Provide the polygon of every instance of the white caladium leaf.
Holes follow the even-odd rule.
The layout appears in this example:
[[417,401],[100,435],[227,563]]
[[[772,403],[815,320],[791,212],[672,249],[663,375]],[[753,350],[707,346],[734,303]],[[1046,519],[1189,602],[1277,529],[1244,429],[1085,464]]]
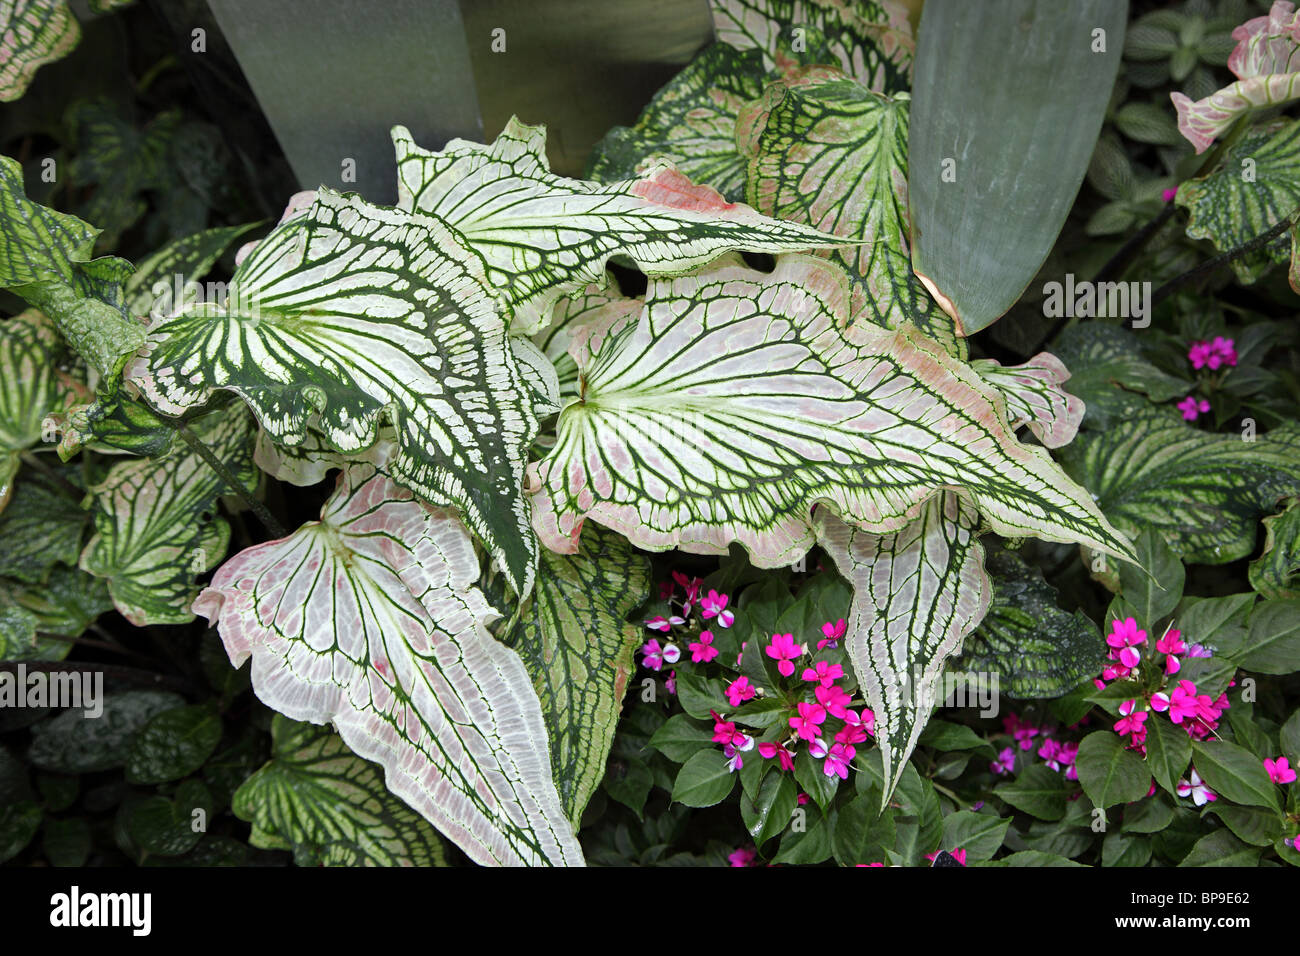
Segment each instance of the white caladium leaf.
[[943,702],[936,688],[947,658],[959,652],[964,638],[978,625],[988,610],[993,588],[984,568],[984,551],[976,535],[980,517],[973,507],[949,491],[928,501],[916,519],[894,533],[881,535],[853,528],[819,508],[817,516],[819,542],[854,589],[845,645],[861,691],[876,718],[876,740],[881,752],[885,785],[881,804],[886,806],[933,708]]
[[748,158],[746,200],[764,214],[804,224],[863,243],[829,251],[825,254],[846,268],[854,283],[853,321],[870,321],[890,329],[909,321],[963,359],[967,351],[951,317],[941,310],[912,269],[909,238],[907,159],[908,155],[908,98],[893,99],[874,93],[834,68],[815,67],[796,71],[769,85],[761,98],[743,110],[737,126],[737,147]]
[[556,374],[561,407],[577,395],[579,388],[578,364],[570,351],[573,347],[581,348],[594,333],[603,332],[640,314],[644,304],[642,300],[621,295],[613,275],[607,275],[602,283],[592,284],[573,297],[562,299],[555,307],[551,322],[532,339],[553,366]]
[[306,442],[311,415],[328,443],[347,456],[371,447],[385,419],[395,427],[399,452],[385,466],[389,475],[430,502],[460,508],[469,526],[484,540],[519,594],[530,589],[536,552],[521,487],[526,451],[538,430],[529,387],[507,342],[506,325],[487,287],[481,259],[451,230],[435,218],[371,205],[359,197],[322,190],[310,206],[293,213],[250,251],[233,276],[227,305],[199,304],[158,321],[149,331],[147,348],[127,372],[152,406],[170,416],[206,402],[214,388],[234,391],[253,408],[263,429],[278,443],[292,447]]
[[397,152],[399,208],[436,215],[455,228],[487,262],[490,282],[514,312],[512,330],[533,335],[549,320],[555,302],[604,277],[606,261],[616,253],[629,257],[647,275],[677,274],[699,266],[730,250],[773,253],[843,244],[806,226],[772,220],[741,204],[729,203],[712,187],[695,185],[672,166],[654,166],[640,179],[601,184],[552,175],[545,155],[545,127],[531,127],[512,119],[490,147],[454,138],[441,153],[417,147],[406,127],[396,126],[392,133]]
[[[91,574],[107,579],[115,606],[133,625],[180,624],[194,620],[191,605],[198,590],[195,577],[219,564],[229,544],[229,525],[215,513],[218,498],[234,491],[195,450],[187,448],[162,459],[134,459],[116,464],[101,483],[91,488],[96,532],[81,554],[80,567]],[[250,418],[241,406],[235,405],[193,423],[192,431],[249,491],[257,489],[257,474],[252,464]]]
[[257,223],[209,229],[174,240],[140,262],[135,273],[124,283],[128,306],[133,315],[150,315],[158,319],[202,298],[197,282],[204,277],[236,239],[257,227]]
[[1196,102],[1181,92],[1170,93],[1178,115],[1179,132],[1193,145],[1198,154],[1204,151],[1239,118],[1252,110],[1281,105],[1300,98],[1300,15],[1289,0],[1275,0],[1268,15],[1253,18],[1235,29],[1232,35],[1238,42],[1226,63],[1238,81]]
[[65,0],[0,0],[0,102],[9,102],[20,98],[26,90],[38,68],[68,55],[80,40],[80,28]]
[[1006,403],[1009,421],[1013,429],[1027,426],[1045,447],[1056,448],[1068,444],[1077,433],[1085,413],[1084,402],[1063,389],[1062,385],[1071,374],[1057,357],[1042,351],[1020,366],[1005,367],[995,360],[977,360],[970,363],[982,378],[1000,391]]
[[325,479],[330,471],[351,464],[370,464],[382,470],[398,451],[395,433],[390,426],[381,426],[377,441],[368,448],[349,455],[343,455],[326,440],[319,430],[317,416],[310,416],[306,436],[302,443],[291,447],[277,444],[265,429],[259,430],[254,449],[254,461],[257,466],[277,480],[301,487],[313,485]]
[[651,280],[642,316],[605,336],[592,358],[579,362],[584,387],[558,419],[556,446],[530,469],[531,490],[537,494],[533,525],[551,550],[572,552],[587,517],[618,531],[647,551],[677,547],[697,553],[726,553],[732,540],[742,544],[759,567],[788,566],[815,542],[809,511],[814,503],[826,502],[847,522],[881,533],[896,532],[919,513],[925,501],[942,489],[959,489],[1003,535],[1089,543],[1130,560],[1131,546],[1106,520],[1085,490],[1068,479],[1044,451],[1017,442],[998,392],[910,325],[893,331],[849,320],[849,288],[842,271],[824,260],[797,255],[780,258],[772,274],[757,273],[732,256],[692,276]]
[[518,655],[489,635],[486,625],[498,616],[476,585],[480,570],[471,537],[451,510],[429,508],[367,465],[346,469],[320,517],[286,538],[247,549],[223,565],[193,607],[216,626],[235,667],[251,657],[254,692],[269,706],[294,720],[333,724],[350,750],[385,767],[386,785],[479,863],[580,865],[582,854],[552,781],[546,731],[536,693]]
[[836,62],[844,71],[874,91],[891,92],[908,88],[915,46],[906,5],[894,0],[710,0],[717,39],[742,50],[755,48],[763,52],[765,66],[769,69],[785,64],[790,55],[786,48],[814,50],[818,62]]

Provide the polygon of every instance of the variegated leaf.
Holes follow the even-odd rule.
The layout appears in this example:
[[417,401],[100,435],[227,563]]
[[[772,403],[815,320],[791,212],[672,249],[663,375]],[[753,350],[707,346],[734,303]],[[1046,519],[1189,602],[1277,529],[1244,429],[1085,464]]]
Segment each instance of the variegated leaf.
[[291,849],[298,866],[446,866],[446,850],[435,828],[385,788],[382,768],[353,754],[339,736],[326,727],[292,721],[276,714],[271,727],[272,759],[243,783],[233,796],[232,807],[237,816],[253,824],[252,845],[272,849]]
[[552,175],[545,156],[545,128],[526,126],[513,118],[491,146],[453,139],[441,153],[418,148],[405,127],[394,127],[393,138],[397,150],[399,207],[438,216],[454,227],[487,262],[489,282],[514,312],[512,330],[531,336],[547,322],[557,300],[603,278],[607,259],[621,252],[649,275],[677,274],[698,266],[731,249],[772,253],[842,244],[805,226],[771,220],[744,205],[728,203],[712,187],[696,185],[673,167],[655,166],[638,179],[604,185]]
[[1009,427],[999,393],[910,325],[890,332],[868,323],[849,324],[849,288],[841,269],[820,259],[799,255],[782,257],[770,275],[751,270],[731,256],[691,276],[652,280],[641,317],[605,335],[592,356],[579,360],[584,388],[559,416],[555,449],[529,469],[537,499],[533,523],[548,548],[571,552],[587,517],[619,532],[647,551],[677,547],[698,553],[726,553],[732,540],[743,544],[757,567],[788,566],[815,542],[809,511],[816,502],[828,503],[845,521],[882,534],[899,530],[942,488],[960,490],[1000,533],[1088,543],[1119,556],[1131,556],[1129,543],[1108,524],[1085,490],[1070,482],[1042,449],[1019,444]]
[[[233,492],[197,452],[187,448],[163,459],[136,459],[115,464],[104,481],[92,488],[96,532],[81,555],[80,566],[87,572],[106,579],[117,609],[135,625],[186,623],[195,617],[190,607],[197,592],[196,576],[220,563],[226,552],[230,530],[225,520],[215,514],[218,497]],[[256,489],[257,474],[252,464],[249,415],[237,404],[192,424],[193,434],[208,447],[250,491]]]
[[736,119],[743,106],[760,95],[767,76],[759,50],[739,51],[724,43],[715,43],[701,53],[651,99],[633,127],[614,126],[593,149],[587,175],[598,182],[607,183],[637,178],[641,164],[653,158],[665,159],[694,182],[711,186],[732,202],[745,200],[745,163],[736,146]]
[[619,293],[616,280],[608,273],[603,282],[590,285],[580,293],[557,303],[551,321],[533,340],[552,364],[557,376],[561,408],[578,395],[579,377],[577,364],[570,347],[583,343],[597,330],[604,331],[640,314],[645,304],[642,300],[626,297]]
[[234,241],[260,225],[256,223],[209,229],[172,241],[139,263],[137,270],[124,284],[128,307],[133,315],[148,315],[156,320],[202,298],[211,301],[224,298],[219,289],[212,295],[200,296],[199,280],[203,279]]
[[1196,102],[1181,92],[1170,93],[1178,115],[1180,133],[1194,145],[1198,154],[1205,150],[1238,119],[1252,110],[1281,105],[1300,97],[1300,15],[1289,0],[1275,0],[1268,15],[1253,18],[1235,29],[1232,35],[1238,42],[1226,63],[1238,81]]
[[620,536],[594,526],[581,537],[577,554],[569,556],[543,552],[534,598],[508,643],[519,653],[537,691],[548,730],[552,768],[565,812],[576,827],[590,796],[602,779],[630,674],[634,671],[633,651],[641,642],[642,627],[625,619],[644,600],[650,589],[650,563]]
[[76,565],[81,551],[82,536],[89,516],[81,507],[78,494],[79,470],[51,464],[45,466],[49,474],[37,468],[26,469],[17,481],[12,506],[0,515],[0,576],[31,584],[44,583],[56,563]]
[[260,430],[255,443],[254,460],[258,467],[276,479],[297,486],[310,486],[323,481],[330,471],[351,464],[370,464],[382,469],[397,451],[395,432],[388,426],[380,427],[378,440],[370,447],[349,455],[340,454],[322,435],[317,424],[318,420],[313,414],[309,420],[305,439],[301,444],[290,447],[277,444],[264,429]]
[[58,641],[52,637],[78,638],[101,614],[114,608],[106,583],[74,567],[55,566],[44,583],[24,583],[0,577],[0,612],[10,623],[19,625],[19,631],[10,630],[8,648],[0,648],[0,660],[62,660],[72,647],[71,641]]
[[915,45],[906,7],[896,0],[710,0],[717,39],[743,50],[755,48],[763,52],[765,65],[770,69],[777,65],[781,38],[801,28],[815,30],[840,68],[873,91],[892,92],[908,88]]
[[0,102],[8,102],[21,98],[38,68],[46,64],[63,58],[75,48],[80,38],[80,28],[65,0],[0,0]]
[[[1175,203],[1189,211],[1188,237],[1209,240],[1222,252],[1242,245],[1300,210],[1300,120],[1252,128],[1225,153],[1224,161],[1204,178],[1181,185]],[[1230,263],[1240,282],[1252,283],[1273,263],[1287,261],[1290,248],[1289,236],[1282,235],[1262,249],[1237,257]]]
[[321,521],[307,524],[288,537],[245,550],[222,566],[194,606],[216,626],[236,667],[251,656],[254,691],[268,706],[298,721],[331,722],[354,753],[384,766],[387,786],[479,863],[577,865],[583,858],[551,778],[545,726],[535,691],[517,654],[490,636],[485,625],[496,615],[476,585],[479,569],[472,541],[452,511],[427,508],[367,465],[344,470],[337,491],[322,509]]
[[1293,499],[1281,513],[1263,519],[1265,538],[1260,556],[1249,563],[1248,576],[1252,587],[1266,598],[1273,600],[1300,599],[1300,499]]
[[369,204],[359,197],[322,190],[314,202],[285,220],[255,246],[233,276],[227,305],[198,304],[151,326],[146,353],[127,370],[148,401],[163,414],[175,415],[207,401],[213,389],[228,389],[244,398],[275,442],[292,447],[307,441],[309,417],[314,413],[324,438],[346,456],[374,445],[382,421],[392,422],[400,449],[386,467],[391,476],[432,503],[457,507],[504,568],[517,592],[526,593],[531,586],[536,551],[520,486],[526,451],[537,431],[536,417],[477,255],[438,219]]
[[1143,356],[1138,335],[1119,325],[1096,320],[1072,325],[1063,331],[1054,344],[1055,353],[1070,371],[1069,390],[1085,404],[1083,426],[1089,428],[1107,428],[1113,420],[1123,419],[1130,408],[1147,406],[1148,402],[1162,403],[1187,394],[1194,387],[1191,381],[1178,378],[1160,370]]
[[983,566],[984,552],[976,534],[980,518],[973,507],[949,491],[929,500],[915,520],[893,533],[881,535],[853,528],[820,508],[817,517],[819,542],[854,590],[845,645],[861,690],[876,717],[876,740],[880,748],[885,782],[882,809],[889,800],[933,708],[943,701],[937,685],[948,657],[960,651],[963,640],[983,618],[991,598],[991,585]]
[[738,147],[748,160],[746,199],[762,213],[797,222],[863,243],[825,253],[846,268],[854,282],[853,321],[871,321],[889,329],[910,321],[956,356],[966,357],[965,341],[957,336],[954,321],[936,305],[911,268],[907,196],[908,98],[893,99],[873,93],[835,69],[813,68],[792,73],[768,86],[761,99],[742,111],[737,134]]
[[1090,491],[1106,514],[1121,528],[1135,532],[1146,527],[1159,531],[1186,563],[1222,564],[1248,556],[1254,551],[1258,518],[1272,511],[1283,497],[1300,493],[1300,428],[1293,422],[1247,441],[1237,433],[1213,434],[1190,427],[1169,409],[1136,409],[1101,433],[1085,433],[1059,454],[1067,471]]
[[995,360],[976,360],[970,364],[984,380],[998,389],[1006,402],[1009,420],[1013,429],[1027,426],[1045,447],[1056,448],[1068,444],[1077,433],[1085,412],[1084,402],[1064,390],[1063,383],[1070,378],[1070,373],[1057,357],[1042,351],[1027,362],[1017,366],[1005,367]]

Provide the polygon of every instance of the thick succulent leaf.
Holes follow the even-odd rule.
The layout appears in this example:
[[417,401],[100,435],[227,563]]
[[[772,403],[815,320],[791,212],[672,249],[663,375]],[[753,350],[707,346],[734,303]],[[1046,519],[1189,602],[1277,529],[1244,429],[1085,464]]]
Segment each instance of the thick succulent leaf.
[[454,227],[487,262],[490,282],[514,313],[512,330],[525,335],[541,330],[557,300],[603,278],[607,259],[623,253],[648,275],[677,274],[701,265],[730,250],[774,253],[840,244],[835,239],[803,226],[768,219],[747,206],[727,202],[711,187],[693,185],[686,176],[669,166],[655,166],[638,179],[604,185],[552,175],[545,156],[545,127],[530,127],[512,119],[491,147],[454,138],[441,153],[419,148],[403,126],[394,127],[393,138],[397,151],[399,208],[436,215]]
[[1222,564],[1245,557],[1254,551],[1257,523],[1261,515],[1272,512],[1281,498],[1300,493],[1300,428],[1292,423],[1246,442],[1239,434],[1212,434],[1187,426],[1174,411],[1149,408],[1135,410],[1103,432],[1087,432],[1060,453],[1064,468],[1094,495],[1099,505],[1118,527],[1135,531],[1148,527],[1159,531],[1186,563]]
[[88,517],[75,495],[77,486],[65,487],[79,477],[77,470],[69,468],[60,471],[56,465],[49,465],[50,470],[64,480],[65,488],[60,486],[42,471],[33,468],[25,471],[17,482],[12,504],[0,517],[0,576],[31,584],[38,584],[46,580],[55,563],[76,565],[81,549],[81,539]]
[[[197,452],[187,448],[161,460],[139,459],[115,464],[104,481],[91,489],[96,532],[81,555],[80,568],[107,581],[117,609],[135,625],[186,623],[195,617],[190,607],[197,592],[196,576],[214,567],[225,556],[230,534],[228,523],[215,514],[218,497],[233,492]],[[250,419],[243,408],[237,405],[208,416],[191,426],[196,437],[208,447],[250,491],[256,490],[257,474],[252,464]]]
[[1101,671],[1106,659],[1106,648],[1094,623],[1081,611],[1067,612],[1058,606],[1055,589],[1045,581],[1041,572],[1013,552],[999,549],[990,552],[986,565],[993,582],[993,597],[986,616],[965,642],[961,656],[953,660],[953,667],[962,671],[998,675],[1000,693],[1019,699],[1043,699],[1062,696]]
[[332,723],[355,754],[384,766],[387,786],[479,863],[579,864],[583,857],[553,784],[542,712],[520,656],[490,636],[485,625],[496,615],[476,585],[479,569],[471,539],[452,511],[428,508],[367,465],[346,469],[320,518],[286,538],[245,550],[222,566],[194,606],[216,626],[235,667],[251,657],[254,691],[267,705],[295,720]]
[[1057,339],[1054,348],[1055,354],[1070,371],[1069,391],[1085,403],[1084,426],[1091,428],[1108,428],[1112,422],[1124,418],[1130,409],[1147,405],[1145,397],[1158,404],[1185,395],[1192,389],[1194,383],[1162,372],[1143,357],[1137,335],[1121,326],[1098,321],[1090,321],[1069,326]]
[[[1189,211],[1187,233],[1191,238],[1208,239],[1222,252],[1244,244],[1300,210],[1300,121],[1252,128],[1226,152],[1223,162],[1204,178],[1180,185],[1175,202]],[[1242,283],[1254,282],[1271,263],[1287,261],[1290,241],[1285,234],[1262,249],[1234,259],[1230,265]],[[1252,176],[1248,181],[1243,173],[1253,168]]]
[[1064,390],[1063,383],[1070,378],[1070,372],[1056,356],[1043,351],[1021,365],[1005,367],[995,360],[976,360],[970,364],[984,380],[998,389],[1006,402],[1009,421],[1013,429],[1026,425],[1045,447],[1056,448],[1069,443],[1077,433],[1085,412],[1084,402]]
[[566,813],[576,827],[589,798],[605,773],[606,763],[630,675],[634,671],[633,651],[642,641],[642,627],[625,619],[646,597],[650,588],[650,563],[617,534],[593,526],[581,538],[577,554],[564,556],[543,551],[534,597],[509,642],[520,655],[538,693],[547,727],[554,778]]
[[80,38],[80,28],[65,0],[0,0],[0,102],[10,102],[22,96],[39,67],[62,58],[74,49]]
[[435,828],[385,788],[382,768],[353,754],[339,736],[326,727],[291,721],[277,714],[272,723],[272,759],[243,783],[233,797],[232,806],[237,816],[253,824],[253,845],[268,848],[290,847],[298,866],[446,866],[446,850]]
[[1300,503],[1292,502],[1288,508],[1280,514],[1264,518],[1263,523],[1266,533],[1262,553],[1248,566],[1248,575],[1252,587],[1266,598],[1279,600],[1300,598]]
[[770,70],[784,60],[781,50],[792,30],[812,28],[835,64],[870,89],[884,93],[907,89],[915,46],[906,5],[892,0],[710,0],[717,39],[740,49],[759,49],[763,54],[765,67]]
[[120,286],[132,270],[130,264],[118,259],[90,260],[97,230],[78,219],[41,206],[26,199],[21,166],[12,158],[0,156],[0,220],[6,225],[0,233],[0,288],[9,288],[52,318],[60,333],[95,370],[108,378],[119,368],[123,359],[144,344],[144,328],[128,314]]
[[953,320],[938,307],[911,268],[907,195],[908,100],[877,95],[835,69],[815,68],[794,72],[768,86],[761,98],[741,112],[736,144],[748,160],[746,200],[764,214],[805,224],[864,244],[829,251],[826,255],[846,268],[854,283],[853,321],[870,321],[890,329],[910,321],[958,357],[965,357],[964,343],[958,338]]
[[501,564],[519,594],[531,588],[536,552],[520,487],[526,452],[538,428],[525,383],[507,341],[506,328],[486,285],[481,261],[451,230],[434,218],[371,205],[355,195],[323,190],[312,204],[288,218],[255,246],[233,276],[227,305],[200,304],[159,321],[150,329],[148,351],[127,370],[148,401],[163,414],[174,415],[206,402],[214,388],[229,389],[244,398],[274,441],[292,447],[306,442],[312,412],[326,441],[347,455],[373,446],[381,422],[389,419],[396,430],[399,452],[387,466],[388,474],[432,503],[457,507]]
[[1231,36],[1238,41],[1226,64],[1238,80],[1204,98],[1194,101],[1182,92],[1170,93],[1178,115],[1179,132],[1193,144],[1198,154],[1204,151],[1239,118],[1252,110],[1283,104],[1300,97],[1300,18],[1291,2],[1275,0],[1268,15],[1251,19],[1234,30]]
[[[1055,243],[1081,185],[1101,129],[1120,64],[1128,4],[1123,0],[1002,0],[989,4],[952,0],[930,0],[924,5],[916,63],[909,148],[909,187],[913,267],[940,304],[957,321],[960,334],[976,333],[1006,313],[1034,278]],[[1105,52],[1096,48],[1097,29],[1104,32]]]
[[159,319],[193,302],[198,288],[195,284],[204,277],[235,240],[258,227],[260,222],[241,225],[209,229],[171,241],[140,263],[125,285],[128,308],[135,315],[148,315]]
[[853,528],[819,508],[818,517],[819,542],[854,590],[845,645],[861,690],[876,717],[876,740],[881,752],[885,783],[881,807],[886,806],[934,706],[942,703],[936,687],[947,659],[961,649],[962,641],[983,618],[991,597],[991,585],[983,567],[984,551],[975,533],[980,519],[974,508],[953,493],[945,492],[929,501],[915,520],[894,533],[881,535]]
[[644,306],[643,300],[622,296],[612,275],[607,275],[602,283],[592,284],[571,298],[562,299],[556,306],[551,321],[533,340],[553,366],[556,372],[561,408],[577,397],[579,390],[579,374],[576,360],[570,350],[575,346],[580,349],[593,334],[599,334],[640,314]]
[[771,274],[759,273],[730,257],[691,276],[651,280],[642,316],[603,336],[592,357],[580,359],[585,389],[560,415],[555,448],[529,471],[537,497],[533,523],[548,548],[572,552],[586,517],[626,535],[638,548],[720,554],[738,540],[758,567],[789,566],[815,542],[809,510],[817,502],[828,503],[845,521],[882,534],[900,530],[940,488],[959,489],[1000,533],[1088,543],[1120,556],[1130,556],[1129,545],[1106,521],[1085,490],[1070,482],[1042,449],[1021,445],[1011,432],[999,394],[911,325],[890,332],[866,322],[848,326],[849,290],[841,269],[811,256],[782,256]]
[[724,43],[716,43],[705,49],[655,95],[632,127],[615,126],[593,148],[587,175],[597,182],[608,183],[637,178],[641,164],[654,157],[667,161],[694,182],[711,186],[732,202],[744,201],[746,165],[736,146],[736,120],[742,106],[760,95],[767,76],[758,50],[739,51]]

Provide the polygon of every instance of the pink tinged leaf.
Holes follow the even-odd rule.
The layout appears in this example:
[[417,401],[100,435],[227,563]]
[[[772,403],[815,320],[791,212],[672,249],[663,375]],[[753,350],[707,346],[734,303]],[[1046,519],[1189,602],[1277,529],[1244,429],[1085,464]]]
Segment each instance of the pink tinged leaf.
[[333,724],[353,752],[383,765],[388,786],[479,863],[580,865],[583,857],[552,780],[546,733],[536,693],[517,654],[494,639],[484,626],[496,615],[476,586],[478,564],[469,535],[451,511],[428,508],[367,465],[347,469],[321,517],[284,539],[245,550],[223,565],[193,607],[215,624],[236,667],[251,656],[254,690],[262,701],[292,719]]
[[994,360],[980,360],[970,363],[984,379],[999,390],[1006,403],[1008,420],[1012,428],[1027,426],[1045,447],[1056,448],[1068,444],[1077,433],[1085,412],[1085,402],[1065,391],[1062,385],[1071,375],[1057,357],[1043,351],[1020,366],[1004,367]]

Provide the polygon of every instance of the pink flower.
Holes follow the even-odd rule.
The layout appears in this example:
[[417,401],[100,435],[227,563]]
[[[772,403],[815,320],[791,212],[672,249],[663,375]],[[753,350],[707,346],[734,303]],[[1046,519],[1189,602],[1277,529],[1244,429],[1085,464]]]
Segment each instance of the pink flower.
[[852,700],[851,696],[841,688],[835,685],[826,686],[818,685],[815,689],[815,695],[819,703],[823,705],[829,714],[842,720],[847,712],[847,706]]
[[1275,783],[1284,785],[1293,782],[1298,778],[1295,770],[1290,768],[1288,759],[1284,756],[1280,756],[1275,760],[1266,758],[1263,762],[1271,780]]
[[834,741],[847,744],[855,744],[864,742],[868,740],[869,736],[865,728],[859,724],[857,725],[846,723],[844,727],[835,735]]
[[1217,795],[1206,786],[1197,773],[1194,768],[1190,770],[1188,778],[1180,779],[1176,787],[1176,792],[1179,797],[1186,797],[1191,796],[1196,806],[1203,806],[1207,803],[1217,799]]
[[852,745],[837,742],[832,744],[826,755],[823,770],[826,776],[837,776],[842,780],[846,780],[848,775],[848,765],[855,758],[856,750]]
[[673,570],[672,575],[673,580],[684,589],[686,604],[692,604],[697,600],[701,584],[701,580],[695,577],[689,578],[684,574]]
[[860,713],[846,709],[839,716],[848,726],[860,727],[871,736],[875,736],[875,719],[874,712],[869,708],[863,707]]
[[1151,710],[1162,713],[1168,710],[1170,706],[1170,699],[1169,695],[1163,692],[1155,692],[1150,699],[1150,706]]
[[641,651],[643,658],[643,665],[648,668],[656,671],[660,671],[664,662],[664,650],[657,639],[652,639],[642,646]]
[[[967,854],[966,850],[958,848],[948,851],[955,860],[963,866],[966,866]],[[933,861],[938,855],[938,850],[935,853],[927,854],[926,859]]]
[[756,697],[756,688],[750,684],[748,677],[740,676],[726,687],[725,692],[731,707],[738,707],[742,702]]
[[706,620],[716,617],[719,626],[726,628],[730,627],[734,619],[732,612],[725,610],[729,600],[728,595],[721,594],[711,589],[706,597],[701,600],[702,617]]
[[1150,714],[1145,710],[1136,710],[1136,700],[1127,700],[1120,705],[1119,710],[1122,717],[1114,726],[1115,732],[1121,736],[1132,735],[1134,744],[1140,743],[1145,737],[1146,729],[1143,725]]
[[838,642],[844,635],[846,631],[846,624],[844,619],[838,619],[834,624],[827,622],[823,624],[821,630],[825,637],[817,642],[817,650],[822,650],[827,646],[838,647]]
[[719,652],[717,648],[712,646],[714,638],[712,631],[705,630],[700,633],[699,640],[688,645],[688,649],[691,653],[693,662],[709,662],[718,656]]
[[1077,767],[1075,763],[1078,751],[1078,742],[1066,742],[1061,744],[1057,754],[1057,762],[1065,769],[1064,776],[1070,780],[1077,780]]
[[826,709],[820,704],[804,702],[798,704],[798,715],[793,717],[789,718],[789,726],[798,733],[799,737],[808,741],[816,740],[818,733],[818,728],[826,720]]
[[1112,621],[1112,633],[1106,637],[1106,643],[1111,647],[1110,656],[1118,660],[1123,667],[1131,670],[1137,666],[1141,657],[1135,648],[1146,642],[1147,634],[1145,630],[1138,629],[1134,618],[1130,617],[1121,622],[1118,618]]
[[758,744],[758,751],[763,758],[767,759],[778,758],[780,769],[784,771],[791,771],[794,767],[793,755],[781,742],[766,742]]
[[1176,196],[1178,191],[1177,186],[1172,188],[1167,188],[1162,191],[1162,201],[1166,203],[1173,201]]
[[1194,369],[1198,370],[1204,367],[1207,363],[1210,352],[1208,343],[1201,341],[1195,341],[1190,346],[1188,352],[1188,359]]
[[998,755],[997,759],[990,764],[990,770],[997,775],[1008,774],[1014,771],[1015,763],[1015,750],[1011,747],[1006,747]]
[[670,694],[676,694],[676,674],[675,670],[670,672],[669,676],[664,682],[666,690]]
[[773,634],[769,643],[765,650],[769,657],[778,661],[778,671],[784,676],[788,677],[793,675],[795,668],[792,662],[803,654],[803,648],[794,642],[792,634]]
[[738,848],[728,856],[729,865],[733,868],[746,867],[752,866],[756,858],[756,850],[748,848]]
[[709,711],[715,720],[714,732],[712,738],[713,742],[721,743],[725,746],[734,746],[741,750],[749,750],[753,745],[753,739],[737,729],[734,722],[726,721],[714,711]]
[[823,686],[830,686],[838,679],[844,676],[843,667],[839,664],[832,664],[825,661],[817,661],[814,668],[805,668],[802,675],[802,680],[819,682]]
[[661,616],[656,616],[646,620],[644,624],[649,629],[665,633],[669,632],[672,627],[671,623],[665,618]]
[[1181,680],[1170,695],[1168,711],[1171,722],[1179,725],[1186,719],[1197,716],[1199,708],[1202,703],[1209,704],[1208,695],[1204,695],[1204,702],[1199,702],[1195,686],[1191,681]]
[[1194,369],[1208,368],[1212,371],[1219,369],[1222,365],[1236,366],[1238,361],[1234,340],[1217,335],[1211,342],[1200,340],[1191,343],[1188,352],[1188,359]]
[[1195,421],[1199,414],[1205,413],[1210,411],[1211,406],[1208,400],[1202,399],[1198,401],[1195,397],[1189,395],[1177,404],[1177,408],[1181,411],[1183,418],[1188,421]]

